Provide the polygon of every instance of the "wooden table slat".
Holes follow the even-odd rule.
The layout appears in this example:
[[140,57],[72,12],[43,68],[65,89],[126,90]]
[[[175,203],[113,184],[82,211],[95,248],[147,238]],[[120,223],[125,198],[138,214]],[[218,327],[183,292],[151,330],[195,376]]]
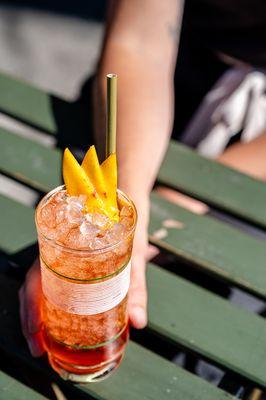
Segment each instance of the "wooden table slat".
[[8,254],[14,254],[35,243],[36,241],[36,233],[34,221],[34,210],[5,196],[0,194],[0,208],[1,212],[0,235],[0,250]]
[[199,199],[258,225],[266,228],[266,185],[262,182],[201,156],[184,145],[171,141],[167,154],[159,172],[158,178],[159,182],[169,185]]
[[21,383],[17,380],[13,378],[1,371],[0,372],[0,400],[47,400],[47,398],[41,395],[34,390]]
[[93,387],[90,385],[79,387],[89,394],[92,390],[97,395],[99,399],[114,400],[137,400],[141,399],[146,400],[156,399],[181,400],[196,400],[200,399],[209,400],[214,400],[233,399],[233,397],[199,378],[191,374],[170,362],[162,358],[148,350],[136,344],[131,342],[128,347],[123,363],[117,372],[109,379],[98,384]]
[[195,352],[217,363],[266,388],[266,320],[259,316],[230,303],[226,300],[184,279],[153,265],[148,266],[149,312],[149,327],[156,332],[174,343],[178,343]]
[[42,90],[35,87],[28,83],[19,80],[4,74],[0,74],[0,111],[8,114],[29,124],[37,127],[52,134],[56,134],[56,125],[53,113],[53,109],[51,99],[51,95]]
[[[254,237],[211,217],[197,215],[165,200],[157,194],[153,193],[151,199],[151,218],[149,230],[150,234],[150,240],[155,244],[198,266],[198,267],[227,281],[243,288],[261,297],[266,298],[266,277],[265,270],[266,250],[265,241]],[[180,228],[169,228],[163,227],[169,220],[178,221]],[[156,237],[156,232],[162,228],[165,229],[166,236],[160,239]]]
[[22,182],[42,191],[48,191],[61,184],[61,153],[59,150],[46,147],[36,142],[10,132],[4,129],[0,128],[0,170],[8,175],[17,179]]

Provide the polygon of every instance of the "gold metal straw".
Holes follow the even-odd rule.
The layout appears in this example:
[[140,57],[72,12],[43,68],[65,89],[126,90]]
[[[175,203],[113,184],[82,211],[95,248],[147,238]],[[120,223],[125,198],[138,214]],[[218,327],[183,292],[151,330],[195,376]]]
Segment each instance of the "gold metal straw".
[[107,99],[106,122],[106,158],[111,154],[116,153],[116,131],[117,109],[117,74],[107,74]]

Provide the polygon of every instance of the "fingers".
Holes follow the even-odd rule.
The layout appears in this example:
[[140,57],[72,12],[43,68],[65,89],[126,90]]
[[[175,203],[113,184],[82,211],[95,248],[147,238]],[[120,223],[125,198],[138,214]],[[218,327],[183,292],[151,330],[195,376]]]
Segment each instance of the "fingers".
[[205,214],[209,211],[209,207],[205,204],[204,203],[194,199],[179,192],[169,188],[159,186],[156,190],[160,195],[169,201],[174,203],[194,213],[199,214]]
[[133,257],[132,262],[131,285],[130,285],[128,305],[129,313],[130,320],[133,327],[137,329],[143,329],[147,324],[147,299],[146,276],[146,261],[147,261],[154,257],[159,253],[159,249],[152,245],[147,245],[145,250],[143,249],[134,253],[136,253]]
[[156,246],[152,245],[148,245],[145,253],[145,260],[148,261],[155,257],[156,256],[160,253],[160,251]]
[[29,271],[26,278],[25,286],[24,291],[25,289],[25,305],[28,311],[27,316],[27,326],[29,334],[34,334],[40,331],[42,323],[41,316],[41,301],[42,297],[41,280],[40,272],[39,263],[35,263]]
[[[131,281],[128,296],[128,311],[131,325],[136,329],[140,329],[145,327],[147,323],[147,296],[146,283],[145,268],[146,266],[145,259],[150,259],[155,253],[155,247],[148,249],[148,243],[147,232],[149,216],[149,195],[137,195],[134,192],[132,197],[137,208],[138,214],[138,221],[135,234],[132,257]],[[131,193],[128,188],[124,188],[127,193]]]
[[132,260],[132,264],[131,283],[129,291],[128,305],[129,315],[130,321],[133,327],[137,329],[141,329],[145,327],[147,323],[147,293],[146,286],[145,265],[144,254],[136,254]]
[[41,316],[41,284],[39,262],[38,264],[37,260],[28,272],[24,283],[19,292],[20,308],[20,316],[23,335],[24,335],[28,343],[31,352],[33,356],[39,356],[43,354],[44,350],[42,341],[41,332],[40,332],[42,323]]

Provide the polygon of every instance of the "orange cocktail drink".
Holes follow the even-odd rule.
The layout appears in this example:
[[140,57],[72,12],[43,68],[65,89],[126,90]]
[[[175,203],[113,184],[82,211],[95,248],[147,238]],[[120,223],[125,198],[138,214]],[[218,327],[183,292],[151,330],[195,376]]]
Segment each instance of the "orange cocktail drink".
[[42,306],[43,328],[43,337],[50,364],[63,378],[81,382],[96,381],[105,377],[118,366],[123,356],[128,338],[127,294],[130,280],[130,261],[136,221],[136,211],[133,203],[121,191],[117,190],[117,205],[119,212],[119,221],[113,222],[104,214],[83,212],[86,207],[86,195],[69,196],[63,186],[47,194],[39,204],[36,211],[36,222],[40,252],[43,298]]

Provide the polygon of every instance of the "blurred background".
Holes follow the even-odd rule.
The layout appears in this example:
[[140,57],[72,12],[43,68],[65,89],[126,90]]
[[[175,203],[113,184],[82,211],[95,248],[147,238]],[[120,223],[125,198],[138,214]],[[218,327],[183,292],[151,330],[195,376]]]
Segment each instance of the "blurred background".
[[77,96],[81,84],[94,70],[101,44],[106,1],[102,0],[90,1],[59,2],[43,0],[44,1],[18,1],[0,2],[0,69],[37,85],[46,90],[71,100]]
[[[0,71],[10,74],[15,77],[28,82],[48,92],[66,100],[72,102],[78,98],[83,84],[94,72],[101,47],[103,34],[106,4],[106,0],[101,0],[86,2],[81,0],[60,2],[48,0],[44,1],[16,1],[0,2]],[[36,193],[32,190],[0,174],[0,193],[6,194],[28,205],[33,205],[36,200]],[[0,113],[0,125],[4,128],[10,129],[33,140],[41,141],[45,145],[53,145],[54,138],[50,136],[40,135],[32,129]]]

